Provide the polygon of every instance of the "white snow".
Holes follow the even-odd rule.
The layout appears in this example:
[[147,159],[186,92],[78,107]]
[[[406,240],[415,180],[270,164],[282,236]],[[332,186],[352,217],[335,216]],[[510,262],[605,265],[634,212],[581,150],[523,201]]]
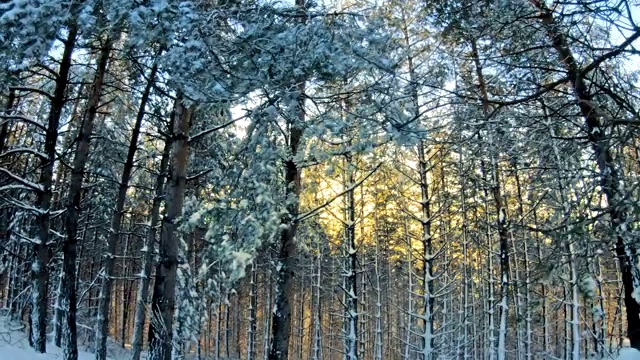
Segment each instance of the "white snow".
[[619,352],[619,356],[615,359],[618,360],[639,360],[640,358],[640,351],[634,348],[621,348]]
[[[48,353],[44,354],[36,353],[32,348],[20,346],[15,346],[8,344],[0,344],[0,352],[4,359],[19,360],[57,360],[62,358],[62,349],[56,347],[49,344],[47,347]],[[96,355],[79,351],[78,358],[80,360],[93,360]]]
[[[0,359],[15,360],[58,360],[63,358],[63,350],[47,342],[47,353],[43,354],[38,353],[28,345],[27,333],[22,329],[20,324],[16,323],[10,323],[6,317],[0,317]],[[78,356],[78,360],[91,360],[95,359],[95,355],[90,353],[79,351]]]

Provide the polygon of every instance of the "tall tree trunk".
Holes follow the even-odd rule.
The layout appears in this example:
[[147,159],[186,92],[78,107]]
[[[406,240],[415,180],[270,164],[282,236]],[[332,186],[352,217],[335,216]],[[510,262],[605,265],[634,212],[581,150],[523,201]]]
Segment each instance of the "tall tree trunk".
[[115,261],[115,253],[122,225],[122,218],[124,214],[124,209],[129,183],[131,178],[141,125],[145,114],[147,104],[151,89],[153,85],[157,67],[155,63],[149,75],[149,80],[144,89],[138,110],[129,145],[127,155],[119,185],[115,208],[111,220],[111,224],[107,241],[107,251],[105,255],[104,267],[102,273],[102,279],[99,298],[98,311],[98,321],[96,327],[96,336],[95,340],[96,356],[96,360],[106,360],[106,343],[108,335],[112,286],[112,279]]
[[[304,104],[305,100],[305,79],[301,78],[293,85],[297,94],[297,107],[294,119],[289,121],[288,157],[285,163],[285,194],[287,214],[282,217],[281,222],[283,226],[280,236],[280,248],[278,254],[278,264],[276,273],[275,304],[272,314],[271,327],[272,337],[269,352],[269,360],[287,360],[289,356],[289,345],[291,325],[291,303],[293,298],[296,245],[295,239],[298,225],[299,199],[301,191],[301,172],[296,162],[299,147],[302,140],[305,116]],[[297,20],[301,23],[305,23],[307,19],[305,6],[307,0],[295,0],[295,4],[301,15]]]
[[156,237],[160,216],[160,208],[162,203],[164,191],[164,185],[170,157],[170,141],[166,140],[165,143],[155,184],[155,193],[151,207],[150,220],[150,226],[146,238],[145,244],[143,248],[142,272],[137,292],[135,305],[134,326],[132,338],[132,360],[139,360],[142,351],[143,343],[143,335],[146,319],[146,307],[149,290],[153,259],[153,254],[155,250]]
[[62,323],[63,308],[62,307],[62,299],[63,273],[63,269],[61,268],[58,275],[57,287],[55,292],[56,298],[54,305],[54,315],[52,321],[53,330],[54,338],[54,345],[61,348],[63,326]]
[[297,358],[301,360],[303,356],[304,338],[304,319],[305,299],[306,295],[305,288],[305,277],[303,273],[300,277],[300,294],[299,298],[300,298],[298,314],[298,333],[297,335],[298,339],[297,354]]
[[189,132],[192,115],[192,109],[186,107],[179,96],[175,104],[175,113],[172,137],[171,171],[166,194],[166,215],[163,220],[163,225],[160,238],[159,259],[156,269],[156,275],[152,305],[152,310],[157,318],[152,320],[149,343],[150,343],[150,360],[171,360],[173,318],[175,307],[176,279],[178,260],[178,245],[177,226],[176,222],[182,214],[186,181],[186,173],[188,161],[189,143]]
[[313,339],[311,360],[318,360],[322,359],[322,323],[321,306],[322,302],[321,293],[322,264],[323,252],[321,241],[320,239],[316,239],[317,246],[316,251],[317,251],[316,260],[316,272],[314,275],[314,284],[312,288],[313,295],[312,297],[313,301],[312,306],[314,328],[313,329]]
[[301,190],[301,173],[295,160],[302,137],[303,132],[304,110],[304,94],[305,84],[302,80],[296,87],[298,94],[298,104],[297,119],[291,122],[288,143],[289,157],[285,163],[285,196],[287,200],[287,213],[282,219],[283,229],[280,236],[280,245],[276,277],[275,304],[271,324],[272,341],[269,352],[269,360],[284,360],[288,359],[291,322],[291,304],[294,291],[294,279],[296,244],[295,239],[298,225],[299,197]]
[[65,101],[66,92],[68,85],[73,52],[76,41],[77,29],[75,25],[71,25],[68,30],[68,34],[64,44],[64,48],[56,81],[54,93],[51,102],[44,147],[46,158],[41,159],[40,166],[41,171],[39,183],[42,187],[37,196],[36,207],[39,211],[36,216],[37,236],[33,246],[33,261],[31,270],[32,286],[31,331],[31,342],[36,351],[42,353],[46,352],[46,324],[48,295],[48,250],[50,219],[50,209],[52,197],[52,184],[58,134],[58,129]]
[[344,276],[345,306],[345,360],[358,360],[358,305],[357,268],[358,264],[357,255],[357,248],[355,238],[355,200],[353,187],[355,183],[353,171],[354,165],[352,160],[352,156],[349,152],[345,157],[345,185],[346,190],[345,197],[345,215],[344,238],[345,259],[343,272]]
[[459,358],[466,360],[470,358],[469,349],[469,345],[474,343],[469,341],[469,335],[470,313],[469,309],[471,305],[469,301],[471,285],[471,279],[469,263],[470,263],[469,252],[468,231],[466,201],[466,179],[463,158],[463,152],[459,151],[459,158],[460,194],[460,201],[462,221],[462,231],[463,263],[463,298],[461,322],[462,330],[462,354],[459,354]]
[[224,311],[225,333],[224,342],[225,354],[226,358],[230,358],[230,349],[229,345],[231,333],[230,318],[230,313],[229,309],[231,304],[229,297],[229,292],[226,292],[225,296],[224,307]]
[[241,345],[240,347],[242,328],[241,324],[242,322],[241,313],[240,309],[244,307],[241,306],[241,299],[236,292],[234,295],[234,304],[233,306],[235,310],[233,313],[234,331],[234,355],[233,357],[237,358],[241,358]]
[[[524,258],[523,260],[525,277],[524,284],[525,289],[524,300],[524,309],[522,309],[525,323],[524,346],[524,356],[526,360],[531,360],[532,356],[532,333],[531,300],[531,277],[529,253],[529,242],[530,238],[523,232],[523,252]],[[520,218],[520,225],[522,229],[525,229],[525,219],[524,202],[521,183],[517,167],[517,162],[514,165],[514,174],[516,185],[516,191],[518,202],[518,215]]]
[[417,147],[421,195],[420,201],[421,209],[421,238],[423,251],[422,256],[423,265],[422,270],[422,312],[421,316],[423,321],[421,350],[420,351],[422,360],[431,360],[434,352],[434,337],[433,314],[434,299],[432,295],[433,289],[433,254],[431,228],[431,219],[430,198],[427,175],[429,167],[426,155],[424,142],[422,140]]
[[[498,336],[497,355],[498,360],[504,360],[506,356],[506,346],[507,328],[508,308],[509,304],[508,300],[509,280],[510,275],[509,262],[508,233],[507,228],[507,211],[501,193],[501,182],[497,154],[492,153],[490,157],[491,161],[491,190],[497,215],[496,225],[499,239],[500,275],[500,320]],[[472,50],[472,55],[478,79],[478,86],[482,99],[482,109],[485,119],[489,121],[489,99],[476,41],[472,40],[471,44]],[[494,144],[493,137],[493,128],[488,128],[489,140],[489,144]]]
[[267,314],[265,321],[266,321],[263,337],[263,359],[267,360],[269,356],[271,345],[271,339],[270,335],[272,316],[268,316],[273,309],[274,301],[274,287],[272,281],[272,277],[270,271],[265,274],[265,282],[268,288],[268,300],[266,303],[266,307],[264,310],[264,314]]
[[595,260],[596,264],[596,279],[598,295],[599,311],[597,312],[600,323],[597,340],[598,347],[595,350],[597,356],[603,359],[606,351],[607,325],[608,314],[605,309],[605,295],[603,283],[603,274],[601,260],[598,253]]
[[[70,111],[71,117],[63,138],[61,139],[62,153],[67,153],[74,144],[73,136],[76,130],[80,133],[84,117],[80,105],[85,95],[86,86],[84,78],[81,84],[78,88],[71,112]],[[52,205],[55,207],[59,202],[60,198],[63,194],[62,188],[62,184],[69,171],[64,167],[63,167],[56,172],[53,184],[54,193],[53,194]]]
[[[0,154],[3,152],[6,146],[7,140],[9,133],[9,125],[10,121],[7,119],[1,119],[2,126],[0,130]],[[6,116],[11,116],[16,102],[16,89],[10,89],[7,101],[4,112]]]
[[222,291],[221,293],[222,287],[220,281],[218,284],[218,300],[216,306],[216,319],[217,323],[216,328],[216,334],[214,344],[215,350],[215,354],[214,359],[219,360],[221,351],[221,338],[222,316]]
[[85,168],[89,153],[89,145],[95,119],[100,103],[103,84],[113,41],[109,38],[104,41],[98,61],[90,95],[80,131],[76,141],[77,145],[75,153],[69,191],[67,195],[65,217],[66,236],[63,246],[62,306],[64,322],[64,328],[62,342],[65,360],[77,360],[78,356],[77,343],[76,311],[77,302],[76,293],[76,274],[77,240],[79,214],[82,195],[82,187]]
[[373,360],[383,360],[383,330],[382,307],[382,292],[380,279],[382,275],[380,271],[380,240],[377,210],[375,208],[373,213],[374,219],[374,227],[375,247],[374,270],[376,301],[375,323],[374,349]]
[[405,241],[408,247],[407,256],[408,289],[407,306],[405,332],[404,348],[402,356],[402,360],[410,360],[414,345],[412,343],[412,339],[414,331],[413,326],[414,306],[413,307],[414,302],[413,298],[415,293],[413,279],[413,265],[414,267],[413,253],[411,245],[411,236],[409,232],[406,219],[403,224]]
[[250,280],[249,307],[249,313],[247,337],[247,360],[256,360],[255,347],[257,326],[256,322],[257,322],[256,314],[257,316],[257,273],[255,259],[251,266]]
[[122,348],[125,348],[127,336],[126,332],[127,332],[130,309],[130,298],[131,282],[127,280],[130,274],[128,263],[129,263],[128,255],[132,241],[131,237],[134,231],[136,217],[131,217],[129,228],[129,233],[127,236],[127,240],[125,244],[122,259],[122,267],[123,271],[122,275],[125,280],[122,285],[122,295],[121,299],[122,309],[121,337],[120,339]]
[[586,133],[596,159],[602,182],[602,191],[607,200],[610,216],[611,227],[616,235],[615,247],[617,256],[620,262],[620,268],[624,292],[624,301],[627,314],[627,333],[634,348],[640,349],[640,304],[634,295],[640,288],[640,271],[637,258],[637,250],[628,212],[628,205],[624,205],[626,195],[620,167],[615,162],[608,145],[608,136],[601,122],[602,116],[594,105],[593,100],[584,78],[585,74],[574,57],[564,35],[559,30],[560,28],[551,11],[542,0],[529,0],[540,12],[539,17],[551,41],[551,44],[558,54],[573,88],[581,114],[584,118]]

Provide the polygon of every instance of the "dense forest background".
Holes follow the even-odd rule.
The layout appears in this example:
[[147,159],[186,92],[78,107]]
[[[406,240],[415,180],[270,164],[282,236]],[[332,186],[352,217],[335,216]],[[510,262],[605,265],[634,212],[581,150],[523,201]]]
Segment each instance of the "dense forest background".
[[624,336],[640,349],[640,92],[638,86],[640,1],[632,0],[395,0],[293,3],[252,0],[1,0],[0,15],[0,311],[28,331],[30,345],[40,353],[55,345],[63,348],[65,360],[77,360],[79,345],[103,360],[120,346],[132,360],[146,359],[423,359],[605,359],[615,355]]

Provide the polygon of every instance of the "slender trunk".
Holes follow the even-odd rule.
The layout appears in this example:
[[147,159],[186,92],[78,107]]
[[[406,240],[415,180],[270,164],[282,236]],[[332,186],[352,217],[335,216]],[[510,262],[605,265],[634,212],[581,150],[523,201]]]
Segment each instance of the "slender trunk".
[[599,253],[596,257],[597,279],[596,277],[598,293],[599,311],[600,330],[598,334],[597,344],[599,344],[599,352],[597,347],[596,352],[600,358],[604,358],[606,347],[605,343],[607,336],[607,313],[605,310],[605,295],[603,287],[603,275],[600,257]]
[[374,274],[375,278],[376,304],[375,320],[376,320],[375,330],[374,351],[373,360],[383,360],[383,341],[382,296],[382,291],[380,281],[381,276],[379,267],[380,251],[380,237],[378,234],[378,220],[377,213],[375,210],[373,216],[374,216],[375,246]]
[[[122,285],[122,296],[121,300],[122,308],[121,315],[122,313],[121,334],[121,344],[122,348],[125,348],[127,335],[126,332],[129,318],[130,308],[130,295],[131,281],[125,280]],[[127,240],[124,247],[123,259],[122,263],[123,275],[126,280],[129,276],[129,267],[128,265],[129,261],[127,257],[129,253],[131,242],[131,235],[134,231],[135,217],[132,217],[130,224],[129,235],[127,235]]]
[[640,288],[640,271],[637,258],[637,249],[629,216],[627,206],[624,202],[625,193],[624,184],[620,168],[615,162],[609,147],[608,135],[601,123],[601,115],[593,103],[593,98],[584,79],[584,74],[567,43],[565,36],[559,30],[559,26],[552,12],[542,0],[529,0],[540,12],[540,19],[551,41],[553,47],[560,57],[561,64],[565,67],[586,126],[586,133],[596,159],[602,183],[602,191],[607,200],[609,208],[611,227],[616,235],[616,254],[620,262],[620,268],[624,292],[624,299],[627,316],[627,333],[634,348],[640,349],[640,303],[634,295]]
[[225,300],[224,305],[224,311],[225,333],[225,354],[226,358],[230,358],[230,349],[229,345],[231,332],[232,330],[230,324],[230,315],[229,317],[230,312],[229,310],[231,304],[229,298],[229,292],[226,292]]
[[[266,322],[264,330],[263,343],[263,359],[267,360],[269,355],[269,351],[271,347],[270,336],[271,324],[272,316],[266,316]],[[267,306],[264,313],[268,315],[273,308],[274,295],[273,286],[270,274],[268,273],[264,275],[267,279],[266,283],[268,287],[268,299]]]
[[284,360],[288,359],[291,322],[291,304],[294,291],[294,278],[296,245],[295,240],[298,224],[297,218],[299,209],[299,197],[301,189],[301,173],[295,160],[302,137],[303,132],[302,123],[304,119],[304,80],[297,84],[298,98],[298,118],[290,124],[290,131],[288,144],[289,156],[285,163],[285,194],[287,206],[287,213],[282,219],[283,229],[280,236],[280,246],[276,276],[275,307],[272,316],[271,325],[272,341],[269,353],[269,360]]
[[[510,231],[510,235],[511,245],[514,250],[514,254],[511,258],[512,264],[511,268],[512,270],[512,281],[514,292],[514,304],[516,308],[515,315],[517,319],[524,319],[524,314],[525,308],[523,304],[523,296],[521,292],[522,283],[520,277],[520,271],[516,240],[516,234]],[[523,329],[524,321],[516,321],[516,327],[515,352],[517,360],[522,360],[524,356],[524,335],[525,330]]]
[[255,360],[256,357],[255,352],[255,344],[257,324],[256,325],[257,303],[257,272],[256,270],[255,259],[251,266],[250,282],[249,305],[249,317],[248,321],[247,342],[247,360]]
[[[567,335],[566,342],[565,351],[567,359],[580,360],[580,340],[579,300],[578,279],[578,271],[576,261],[576,256],[574,246],[574,235],[568,232],[562,236],[565,242],[564,247],[567,251],[568,261],[568,268],[570,276],[569,282],[571,295],[571,304],[565,304],[565,307],[570,307],[571,316],[570,321],[571,339]],[[559,196],[561,200],[562,206],[561,212],[566,219],[571,215],[571,207],[565,193],[570,190],[571,185],[562,180],[566,177],[562,173],[567,170],[560,149],[557,147],[555,141],[552,145],[556,162],[561,173],[558,177],[559,189]],[[556,134],[554,130],[553,125],[545,115],[551,138],[556,138]],[[570,353],[568,343],[571,340],[572,348]]]
[[[422,306],[421,313],[418,317],[422,319],[421,345],[418,351],[423,360],[432,360],[434,349],[434,334],[433,313],[434,299],[432,295],[433,289],[433,262],[431,224],[431,213],[429,187],[427,178],[429,167],[427,160],[424,140],[419,142],[417,149],[418,161],[419,182],[421,193],[420,203],[421,209],[421,216],[420,220],[422,231],[421,235],[422,247],[422,261],[423,261],[421,278],[422,284]],[[417,87],[418,81],[412,56],[408,56],[407,60],[409,69],[409,74],[412,85],[410,88],[412,105],[411,111],[416,118],[420,118],[420,108],[418,91]],[[403,32],[405,45],[410,48],[411,42],[409,37],[408,26],[406,19],[403,19]]]
[[[283,226],[280,236],[280,247],[278,255],[278,263],[276,275],[275,302],[271,323],[272,342],[269,351],[269,360],[284,360],[288,359],[291,324],[291,302],[294,290],[293,284],[295,267],[296,243],[295,239],[298,225],[299,198],[301,190],[301,172],[296,161],[303,134],[305,115],[304,103],[305,99],[305,80],[300,77],[294,85],[297,95],[297,102],[296,117],[289,122],[288,157],[285,163],[285,193],[287,214],[282,217],[281,222]],[[306,0],[295,0],[295,4],[301,15],[297,20],[301,23],[305,23],[307,19],[305,10]]]
[[357,282],[357,249],[355,241],[355,202],[353,185],[354,181],[352,157],[350,153],[345,156],[345,166],[346,170],[344,187],[347,189],[345,196],[345,220],[344,234],[345,260],[344,276],[345,306],[345,360],[356,360],[358,356],[358,305]]
[[166,193],[166,215],[163,220],[159,251],[159,262],[156,268],[156,275],[152,305],[152,310],[156,317],[151,323],[149,360],[171,360],[173,330],[173,318],[175,307],[176,277],[178,261],[178,255],[177,220],[182,214],[185,188],[189,146],[189,131],[191,123],[192,109],[186,108],[179,97],[175,105],[175,115],[174,119],[170,177]]
[[413,301],[414,294],[413,273],[413,254],[411,244],[411,240],[407,225],[405,220],[404,227],[404,236],[406,240],[408,248],[407,255],[408,288],[408,305],[405,330],[404,351],[402,358],[404,360],[410,360],[413,346],[412,343],[412,335],[414,331],[412,324],[412,317],[414,316]]
[[571,360],[580,360],[581,358],[580,352],[581,332],[580,328],[579,307],[578,273],[576,261],[576,257],[573,242],[570,235],[569,237],[567,246],[569,254],[570,281],[571,291],[571,327],[572,341]]
[[463,304],[461,324],[462,328],[462,359],[466,360],[470,358],[469,349],[469,328],[470,318],[469,309],[470,305],[469,300],[470,287],[469,262],[469,254],[467,234],[466,191],[466,180],[463,174],[465,174],[462,150],[459,153],[459,164],[460,168],[459,173],[461,177],[460,182],[460,201],[462,220],[462,231],[463,261]]
[[165,143],[155,184],[155,191],[150,214],[149,228],[142,251],[143,256],[142,263],[142,271],[136,297],[135,307],[134,324],[132,339],[132,360],[140,360],[143,344],[143,334],[146,321],[146,308],[148,297],[156,240],[156,236],[159,224],[160,214],[160,208],[162,203],[165,185],[164,187],[170,156],[170,143],[167,139]]
[[304,319],[305,299],[306,295],[305,290],[305,276],[301,274],[300,284],[301,288],[300,289],[300,299],[298,315],[298,340],[297,357],[301,360],[303,356],[304,336]]
[[[21,277],[19,274],[21,268],[18,261],[18,258],[14,257],[11,257],[8,267],[7,279],[5,289],[5,296],[4,307],[9,310],[9,319],[14,320],[15,313],[17,312],[17,302],[16,296],[18,292],[19,287],[18,282]],[[12,245],[13,251],[17,254],[21,254],[21,245],[18,243],[13,243]]]
[[46,352],[46,324],[48,295],[48,250],[50,219],[50,209],[52,197],[52,184],[59,124],[64,106],[66,90],[68,85],[73,52],[76,41],[77,29],[73,24],[68,29],[67,38],[64,42],[64,47],[49,114],[44,149],[47,157],[41,160],[40,167],[41,171],[39,182],[42,187],[37,196],[36,207],[39,211],[36,216],[37,236],[33,246],[32,280],[31,336],[31,341],[36,351],[42,353]]
[[52,322],[53,327],[54,341],[54,345],[61,348],[62,334],[62,318],[63,312],[62,303],[62,299],[63,273],[63,269],[61,268],[58,278],[56,291],[55,292],[56,296],[56,300],[54,304],[54,314]]
[[216,328],[215,345],[215,355],[214,360],[220,360],[221,347],[220,343],[221,339],[222,315],[222,287],[221,283],[218,283],[218,300],[216,306],[216,317],[217,323]]
[[[7,120],[2,121],[2,126],[0,130],[0,154],[3,153],[6,146],[9,132],[9,121]],[[15,89],[10,89],[4,113],[8,116],[12,115],[15,106],[16,100],[16,93]]]
[[77,237],[80,206],[82,195],[82,187],[85,168],[89,153],[90,140],[101,97],[107,66],[113,41],[109,38],[104,43],[101,48],[101,52],[98,60],[91,91],[86,110],[84,114],[80,131],[76,141],[76,148],[71,176],[71,182],[66,202],[65,225],[67,231],[63,247],[62,304],[65,331],[63,331],[62,342],[65,360],[78,360],[77,342],[76,309],[77,303],[76,286]]
[[110,316],[109,311],[112,293],[112,278],[114,270],[115,260],[115,253],[121,229],[125,203],[130,180],[133,168],[136,150],[141,127],[151,89],[153,85],[157,67],[155,63],[149,75],[149,80],[143,92],[132,133],[128,149],[127,155],[119,185],[115,208],[111,220],[111,225],[107,241],[107,248],[102,276],[98,308],[98,321],[96,327],[96,337],[95,341],[96,355],[96,360],[106,360],[106,343],[108,335]]
[[423,322],[422,337],[422,343],[420,351],[422,360],[432,360],[434,349],[434,332],[433,313],[434,299],[432,295],[433,289],[433,253],[431,227],[431,218],[430,197],[427,177],[429,166],[426,155],[424,142],[421,141],[418,147],[418,161],[420,181],[421,197],[420,203],[422,212],[420,220],[422,229],[421,237],[422,243],[422,259],[423,263],[422,272],[422,312],[421,317]]
[[[499,241],[500,271],[500,294],[501,298],[500,303],[500,320],[498,337],[497,356],[498,360],[504,360],[506,356],[506,347],[507,325],[508,311],[509,265],[509,257],[507,223],[507,211],[501,193],[500,172],[498,167],[496,154],[491,154],[491,168],[492,174],[491,187],[494,203],[498,217],[496,224]],[[474,62],[478,79],[478,85],[482,98],[482,107],[484,116],[488,121],[489,111],[489,100],[476,42],[471,41],[472,55]],[[488,128],[489,140],[489,144],[493,144],[493,130]]]
[[313,346],[311,360],[318,360],[322,359],[322,335],[321,331],[322,327],[321,304],[322,304],[321,293],[322,263],[322,246],[320,240],[317,240],[317,253],[316,262],[317,272],[315,275],[315,283],[312,289],[315,293],[313,299],[314,299],[313,310],[314,323]]
[[[524,351],[524,356],[526,360],[531,360],[532,356],[531,345],[532,347],[532,321],[530,304],[531,300],[531,274],[530,269],[528,243],[529,245],[529,238],[525,233],[523,238],[524,270],[524,274],[525,278],[524,283],[525,290],[524,299],[524,307],[523,311],[525,324]],[[517,168],[517,164],[514,164],[514,173],[515,177],[518,202],[518,214],[520,218],[521,228],[525,230],[525,222],[524,218],[525,214],[524,210],[522,190],[520,179]]]
[[[61,140],[62,144],[61,152],[64,154],[71,148],[74,143],[73,135],[76,130],[81,131],[82,123],[84,118],[80,104],[82,103],[82,99],[85,94],[85,82],[84,78],[82,83],[79,87],[75,96],[76,96],[71,113],[71,118],[63,139]],[[52,202],[53,206],[56,206],[63,194],[62,185],[68,173],[68,171],[65,166],[56,171],[53,187],[54,190]]]

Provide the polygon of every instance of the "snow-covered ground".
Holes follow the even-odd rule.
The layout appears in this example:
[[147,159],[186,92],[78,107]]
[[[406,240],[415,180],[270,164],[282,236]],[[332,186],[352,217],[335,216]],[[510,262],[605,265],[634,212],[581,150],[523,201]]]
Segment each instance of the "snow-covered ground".
[[[37,353],[29,346],[26,333],[20,324],[12,323],[5,317],[0,317],[0,359],[5,360],[58,360],[62,359],[62,350],[50,343],[47,344],[47,354],[42,354]],[[95,359],[95,355],[87,352],[79,352],[79,360],[91,360]]]
[[615,360],[640,360],[640,351],[637,350],[632,348],[622,348],[624,349],[620,349],[620,353],[617,359]]

